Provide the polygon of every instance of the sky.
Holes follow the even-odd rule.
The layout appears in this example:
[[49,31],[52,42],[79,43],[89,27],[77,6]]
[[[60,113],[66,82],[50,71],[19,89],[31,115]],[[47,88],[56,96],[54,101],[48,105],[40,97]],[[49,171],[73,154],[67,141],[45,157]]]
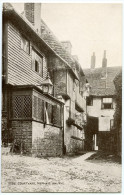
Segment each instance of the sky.
[[[77,55],[82,68],[90,68],[91,62],[91,57],[93,52],[95,52],[96,58],[96,67],[101,67],[102,65],[103,52],[106,50],[107,62],[107,66],[122,66],[122,4],[112,3],[42,3],[41,10],[41,17],[53,32],[60,41],[64,41],[69,40],[72,45],[72,55]],[[11,3],[17,11],[21,13],[23,11],[24,3]]]

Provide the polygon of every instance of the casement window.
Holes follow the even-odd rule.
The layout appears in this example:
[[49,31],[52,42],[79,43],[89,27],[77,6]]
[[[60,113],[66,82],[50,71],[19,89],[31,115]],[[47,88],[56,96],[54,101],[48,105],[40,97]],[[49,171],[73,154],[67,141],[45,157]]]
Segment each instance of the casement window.
[[30,43],[23,35],[21,38],[21,49],[22,49],[28,54],[30,54]]
[[93,97],[91,96],[87,97],[86,100],[87,106],[93,106]]
[[32,119],[32,117],[35,121],[39,121],[46,124],[59,127],[62,125],[62,120],[61,105],[51,101],[42,99],[42,97],[38,97],[34,95],[33,94],[33,98],[31,95],[13,95],[12,100],[12,109],[11,118],[16,119]]
[[102,98],[102,109],[112,109],[113,107],[113,102],[112,98]]
[[32,50],[32,68],[35,72],[39,73],[43,78],[43,56],[41,55],[33,49]]

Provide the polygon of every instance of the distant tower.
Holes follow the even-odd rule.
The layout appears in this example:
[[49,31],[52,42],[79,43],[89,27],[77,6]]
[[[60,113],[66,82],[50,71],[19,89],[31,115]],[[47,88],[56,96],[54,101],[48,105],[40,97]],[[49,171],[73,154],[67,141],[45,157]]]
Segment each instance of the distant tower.
[[93,55],[91,57],[91,68],[94,69],[95,67],[95,60],[96,62],[95,52],[93,52]]
[[106,50],[104,50],[104,55],[102,61],[102,67],[105,68],[107,67],[107,61],[106,54]]

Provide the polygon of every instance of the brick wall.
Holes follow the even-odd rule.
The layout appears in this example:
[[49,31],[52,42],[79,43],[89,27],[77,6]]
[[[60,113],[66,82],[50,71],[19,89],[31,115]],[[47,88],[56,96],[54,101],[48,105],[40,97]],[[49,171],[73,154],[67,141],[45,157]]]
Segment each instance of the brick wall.
[[25,13],[26,18],[34,25],[37,30],[38,28],[38,31],[40,31],[41,17],[40,19],[41,13],[41,4],[39,3],[24,3],[24,7]]
[[82,140],[73,138],[71,136],[70,140],[69,153],[78,153],[79,151],[83,151],[84,147],[84,144]]
[[48,125],[47,124],[44,128],[44,124],[38,122],[24,121],[12,121],[12,129],[14,137],[14,140],[19,143],[22,142],[23,152],[30,154],[31,153],[35,155],[36,156],[61,156],[63,153],[63,140],[62,133],[63,135],[62,129]]
[[17,140],[15,141],[20,142],[21,140],[24,149],[26,153],[31,153],[32,149],[32,122],[30,121],[12,121],[12,124],[11,124],[14,137],[14,140]]
[[48,125],[44,126],[43,124],[36,122],[33,121],[32,124],[32,153],[37,156],[61,156],[63,153],[63,144],[62,129]]
[[7,112],[2,112],[2,131],[7,129]]

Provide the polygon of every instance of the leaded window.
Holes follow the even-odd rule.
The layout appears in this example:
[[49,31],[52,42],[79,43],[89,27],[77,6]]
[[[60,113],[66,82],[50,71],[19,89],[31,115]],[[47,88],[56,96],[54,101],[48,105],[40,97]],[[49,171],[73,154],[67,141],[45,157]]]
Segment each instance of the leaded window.
[[12,102],[13,112],[12,111],[13,118],[19,119],[22,118],[30,118],[31,116],[31,96],[27,95],[14,95],[13,98]]
[[102,98],[102,109],[112,109],[113,107],[113,103],[112,98]]
[[44,120],[44,100],[43,100],[40,98],[36,96],[33,96],[33,116],[35,119],[43,122]]

